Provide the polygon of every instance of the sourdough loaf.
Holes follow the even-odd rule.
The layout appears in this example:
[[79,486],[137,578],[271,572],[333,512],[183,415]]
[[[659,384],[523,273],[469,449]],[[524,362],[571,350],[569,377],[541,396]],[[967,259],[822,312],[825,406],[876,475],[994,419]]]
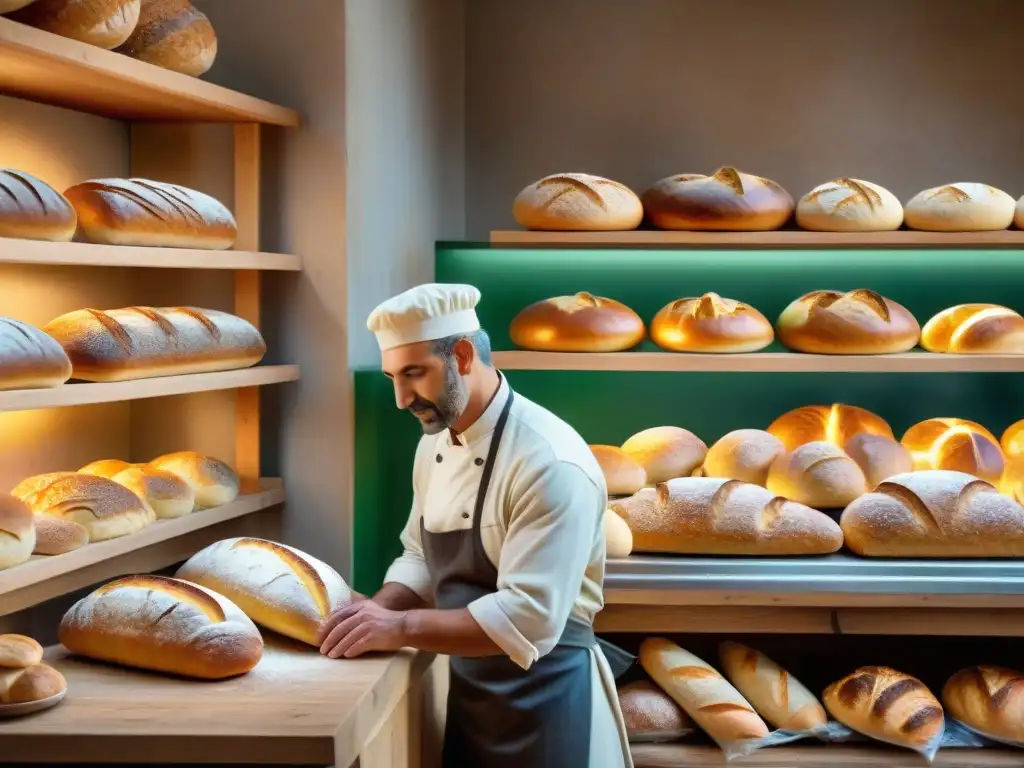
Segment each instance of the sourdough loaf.
[[913,425],[902,435],[901,442],[909,451],[913,461],[914,469],[944,469],[967,473],[993,484],[997,484],[1002,476],[1004,467],[1004,458],[997,438],[981,424],[964,419],[942,417],[929,419]]
[[905,223],[909,229],[944,232],[1000,230],[1008,228],[1014,219],[1015,201],[1006,192],[986,184],[971,182],[960,182],[923,190],[911,198],[904,207]]
[[864,180],[848,178],[837,178],[819,185],[801,197],[796,206],[796,224],[804,230],[832,232],[854,232],[887,231],[899,229],[904,217],[903,207],[897,197],[880,185]]
[[696,726],[690,718],[674,699],[652,682],[645,680],[639,680],[621,686],[617,692],[628,739],[631,743],[654,742],[664,742],[676,740],[695,732]]
[[[136,533],[155,521],[155,514],[139,497],[123,486],[106,478],[75,473],[50,473],[34,492],[25,495],[24,500],[36,514],[80,525],[87,530],[90,543]],[[29,478],[26,482],[30,483],[37,478]]]
[[603,518],[603,526],[606,543],[606,559],[627,558],[632,553],[632,533],[627,523],[612,509],[606,509]]
[[1024,318],[1018,312],[1000,305],[980,303],[968,303],[954,306],[941,311],[928,320],[922,329],[921,346],[929,352],[956,354],[1024,354]]
[[72,376],[71,361],[59,343],[42,330],[8,317],[0,317],[0,390],[49,388],[61,385]]
[[23,668],[13,669],[0,669],[0,704],[7,705],[40,701],[58,695],[67,689],[66,681],[60,672],[45,664],[37,663]]
[[2,634],[0,638],[0,668],[24,668],[41,662],[43,657],[44,649],[36,640],[30,637],[18,634]]
[[620,496],[633,494],[646,484],[646,473],[643,467],[620,448],[616,446],[604,445],[590,445],[589,447],[604,475],[608,496]]
[[193,76],[202,75],[212,67],[218,51],[218,41],[213,27],[208,18],[187,0],[141,0],[141,8],[138,23],[128,40],[119,48],[118,52],[139,60],[170,70]]
[[868,433],[895,439],[891,428],[885,420],[866,409],[843,404],[834,404],[830,406],[819,405],[803,406],[782,414],[769,425],[767,431],[780,439],[788,452],[808,442],[826,440],[841,447],[853,436],[860,433]]
[[585,173],[562,173],[545,177],[525,187],[517,196],[513,204],[513,216],[520,225],[530,230],[573,231],[633,230],[642,222],[643,207],[637,194],[621,183]]
[[1024,744],[1024,675],[1014,670],[993,666],[976,666],[957,671],[946,683],[941,694],[942,702],[947,713],[980,733],[1000,740]]
[[190,514],[195,508],[195,492],[187,481],[173,473],[148,466],[142,467],[130,467],[113,476],[113,481],[122,485],[134,493],[152,509],[157,519],[167,519],[180,517]]
[[827,441],[814,441],[802,445],[791,452],[782,455],[772,465],[767,476],[766,489],[773,494],[817,509],[842,508],[867,491],[867,481],[863,472],[856,462],[840,448]]
[[138,22],[140,11],[140,0],[37,0],[10,15],[13,20],[65,37],[106,49],[114,49],[123,43],[130,35]]
[[663,349],[679,352],[708,353],[742,353],[756,351],[770,345],[774,338],[774,331],[771,323],[755,308],[743,302],[721,297],[715,293],[707,293],[702,296],[675,300],[662,308],[651,322],[651,340]]
[[624,452],[643,467],[645,471],[647,484],[652,485],[674,478],[690,476],[703,462],[708,450],[706,444],[690,431],[675,426],[662,426],[645,429],[633,435],[625,441],[621,447]]
[[63,242],[73,240],[77,225],[77,216],[70,202],[56,190],[41,180],[29,174],[14,169],[0,169],[0,237]]
[[236,500],[240,490],[240,478],[236,471],[220,460],[192,451],[180,451],[162,455],[148,462],[147,467],[172,473],[185,481],[193,489],[196,507],[202,509],[222,506]]
[[654,227],[667,230],[722,230],[747,231],[780,229],[790,218],[794,209],[794,202],[789,193],[774,181],[742,172],[732,167],[721,167],[711,177],[700,174],[685,174],[668,177],[659,181],[643,194],[642,201],[646,217]]
[[514,317],[510,326],[510,339],[519,348],[542,351],[585,352],[613,352],[627,350],[639,344],[646,337],[646,327],[639,315],[629,307],[613,299],[581,292],[574,295],[552,297],[527,306]]
[[32,510],[24,501],[12,495],[0,494],[0,570],[21,564],[30,558],[36,543],[36,535]]
[[805,294],[788,305],[778,319],[776,325],[779,339],[786,347],[799,352],[818,354],[888,354],[908,351],[917,345],[921,332],[920,326],[912,314],[901,305],[870,290],[859,289],[847,292],[820,290]]

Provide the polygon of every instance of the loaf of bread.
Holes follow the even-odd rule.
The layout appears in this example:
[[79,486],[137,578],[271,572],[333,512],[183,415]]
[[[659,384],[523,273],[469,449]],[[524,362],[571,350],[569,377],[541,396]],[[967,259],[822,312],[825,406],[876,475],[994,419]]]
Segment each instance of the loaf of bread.
[[741,429],[729,432],[710,447],[704,460],[702,473],[703,477],[733,479],[764,486],[771,466],[785,451],[782,441],[777,437],[763,430],[751,429]]
[[1024,317],[1012,309],[995,304],[973,303],[953,306],[936,314],[925,323],[921,335],[921,346],[929,352],[959,354],[1024,354]]
[[999,443],[1004,455],[1007,459],[1019,456],[1024,455],[1024,418],[1013,423],[1004,430],[1000,438]]
[[695,732],[696,727],[691,719],[674,699],[650,681],[640,680],[621,686],[617,691],[620,708],[622,713],[628,740],[632,743],[674,741]]
[[117,47],[127,40],[138,22],[140,13],[140,0],[37,0],[9,15],[14,20],[68,38],[109,50]]
[[916,230],[948,232],[1001,230],[1008,229],[1014,218],[1015,200],[1005,192],[986,184],[971,182],[959,182],[921,191],[910,199],[905,206],[904,216],[907,227]]
[[118,473],[137,465],[118,459],[102,459],[90,463],[79,469],[78,473],[87,474],[113,479]]
[[606,231],[635,229],[643,220],[643,207],[637,194],[621,183],[585,173],[562,173],[545,177],[525,187],[514,200],[513,216],[520,225],[531,230],[566,231]]
[[0,668],[13,668],[18,669],[28,667],[41,662],[43,657],[44,649],[35,639],[24,635],[16,634],[1,634],[0,639]]
[[642,642],[639,655],[641,665],[654,682],[673,698],[696,723],[713,739],[720,744],[767,737],[768,727],[747,700],[720,674],[711,665],[667,639],[651,636]]
[[835,719],[853,730],[878,740],[907,748],[926,749],[941,735],[944,727],[944,715],[940,703],[920,680],[887,667],[863,667],[827,687],[823,695],[825,706]]
[[132,575],[109,582],[78,601],[66,612],[59,626],[59,641],[72,653],[97,660],[138,668],[203,679],[221,679],[247,673],[261,660],[263,649],[262,637],[250,618],[228,598],[204,587],[178,579],[154,575]]
[[606,559],[627,558],[632,553],[632,533],[627,523],[613,510],[607,509],[604,514],[603,525],[606,543]]
[[607,445],[589,445],[590,449],[598,463],[606,480],[607,492],[609,496],[628,496],[640,490],[646,483],[646,473],[643,467],[634,459],[628,455],[619,447]]
[[0,169],[0,237],[63,242],[73,240],[77,225],[77,215],[69,201],[56,190],[41,180],[24,172],[11,169]]
[[25,495],[23,499],[36,514],[78,524],[86,528],[90,542],[98,542],[135,533],[154,522],[155,516],[152,510],[137,496],[122,485],[102,477],[73,473],[51,473],[58,475],[41,484],[36,492]]
[[818,509],[843,508],[855,499],[868,491],[865,475],[856,462],[840,448],[827,441],[813,441],[781,456],[773,463],[767,476],[766,489],[773,494]]
[[10,494],[24,501],[32,495],[53,483],[56,479],[77,474],[73,472],[63,471],[59,471],[30,476],[23,480],[11,489]]
[[138,23],[131,36],[117,51],[131,57],[170,70],[197,77],[205,73],[212,67],[218,51],[218,41],[213,27],[208,18],[187,0],[141,0],[141,9]]
[[1024,675],[1014,670],[993,666],[976,666],[957,671],[946,683],[941,694],[942,705],[949,715],[984,735],[1007,742],[1024,743]]
[[874,488],[880,483],[891,476],[908,472],[914,469],[912,456],[905,446],[891,438],[868,433],[859,433],[848,439],[843,446],[843,452],[857,464],[863,473],[869,490]]
[[871,492],[856,499],[843,511],[840,521],[847,546],[859,555],[883,557],[960,557],[969,558],[1016,557],[1024,556],[1024,507],[1013,499],[999,492],[990,484],[965,473],[946,470],[922,470],[890,477]]
[[723,555],[815,555],[835,552],[842,546],[843,536],[839,526],[826,515],[807,506],[778,497],[762,487],[736,480],[688,477],[662,482],[654,489],[646,488],[628,498],[610,502],[609,507],[626,521],[633,534],[633,552]]
[[674,478],[690,476],[703,462],[708,450],[706,444],[690,431],[675,426],[663,426],[645,429],[631,436],[621,447],[626,454],[645,469],[647,484],[652,485]]
[[998,483],[1003,473],[1004,458],[997,438],[982,425],[969,420],[953,418],[931,418],[913,425],[903,435],[901,442],[909,451],[913,460],[914,469],[944,469],[967,473],[993,484]]
[[776,322],[779,340],[787,347],[795,351],[816,354],[886,354],[904,352],[916,346],[920,338],[921,328],[912,314],[901,305],[870,290],[859,289],[847,292],[820,290],[805,294],[788,305]]
[[0,15],[7,14],[20,9],[35,1],[36,0],[0,0]]
[[736,642],[724,641],[719,648],[722,667],[728,679],[768,723],[776,728],[796,731],[809,730],[823,726],[828,722],[824,708],[813,694],[800,682],[762,653]]
[[60,672],[45,664],[37,663],[23,668],[0,670],[0,703],[5,705],[34,702],[50,698],[67,690],[66,680]]
[[585,352],[615,352],[630,349],[643,341],[646,335],[646,327],[639,315],[629,307],[615,300],[583,292],[570,296],[558,296],[534,303],[520,311],[513,319],[510,326],[510,338],[519,348],[542,351]]
[[808,442],[825,440],[841,447],[853,436],[862,433],[873,434],[895,439],[891,428],[885,420],[868,410],[844,404],[834,404],[830,406],[819,405],[803,406],[785,413],[774,420],[766,430],[781,440],[788,452]]
[[678,299],[664,306],[655,316],[651,324],[651,339],[662,349],[679,352],[710,353],[737,353],[752,352],[768,346],[774,340],[774,331],[770,322],[755,308],[742,302],[722,297],[715,293],[707,293],[700,297]]
[[819,185],[801,197],[796,206],[796,223],[800,228],[812,231],[835,232],[865,232],[898,230],[902,224],[904,215],[903,208],[897,197],[884,187],[864,180],[847,178],[837,178]]
[[292,547],[267,540],[246,537],[221,540],[193,555],[175,574],[176,578],[197,584],[223,595],[236,604],[257,624],[310,645],[318,645],[317,632],[320,624],[334,610],[350,601],[351,591],[341,576],[329,565]]
[[74,521],[56,518],[43,515],[35,515],[35,527],[36,543],[33,553],[39,555],[60,555],[83,547],[89,543],[89,533],[86,527]]
[[1024,504],[1024,456],[1017,455],[1006,459],[1003,473],[997,486],[999,491],[1020,503]]
[[24,501],[11,495],[0,494],[0,570],[21,564],[29,559],[35,547],[36,535],[32,510]]
[[259,331],[248,321],[225,312],[187,307],[161,308],[129,307],[106,311],[83,309],[64,314],[49,322],[43,329],[60,343],[71,360],[74,378],[87,381],[108,382],[154,377],[233,370],[250,367],[258,363],[266,352],[266,345]]
[[148,463],[148,467],[169,472],[176,475],[187,482],[194,492],[196,509],[205,509],[224,505],[236,500],[240,490],[240,479],[236,471],[225,463],[215,458],[206,456],[194,451],[180,451],[159,456]]
[[113,477],[113,481],[122,485],[134,493],[152,509],[157,519],[168,519],[180,517],[190,514],[195,508],[195,492],[187,481],[173,473],[148,466],[142,467],[129,467]]
[[0,317],[0,390],[33,389],[54,387],[65,383],[72,375],[71,361],[59,343],[40,329],[9,317]]
[[79,235],[93,243],[112,245],[166,247],[225,250],[233,246],[237,236],[237,224],[231,212],[217,199],[193,189],[146,179],[110,179],[90,180],[71,187],[63,193],[77,211]]
[[779,229],[791,218],[795,205],[790,194],[774,181],[742,172],[732,167],[722,167],[710,176],[699,174],[682,174],[661,179],[641,196],[646,218],[656,228],[667,230],[698,230],[763,231]]

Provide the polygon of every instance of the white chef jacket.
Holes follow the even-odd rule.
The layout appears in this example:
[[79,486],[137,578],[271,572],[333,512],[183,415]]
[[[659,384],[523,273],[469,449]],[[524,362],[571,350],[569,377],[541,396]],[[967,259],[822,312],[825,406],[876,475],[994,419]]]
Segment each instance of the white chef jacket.
[[[594,456],[583,439],[570,426],[550,412],[516,392],[499,448],[479,524],[484,551],[498,571],[497,590],[470,603],[467,609],[492,641],[524,669],[554,648],[570,613],[589,624],[603,605],[605,554],[603,518],[607,503],[606,481]],[[420,538],[420,519],[431,534],[472,528],[475,500],[492,435],[510,390],[503,375],[499,390],[481,417],[453,441],[450,429],[436,435],[424,435],[417,447],[413,472],[413,501],[410,517],[400,537],[404,550],[387,571],[384,581],[402,583],[430,603],[434,599]],[[601,649],[591,648],[592,691],[591,768],[633,768],[613,674]]]

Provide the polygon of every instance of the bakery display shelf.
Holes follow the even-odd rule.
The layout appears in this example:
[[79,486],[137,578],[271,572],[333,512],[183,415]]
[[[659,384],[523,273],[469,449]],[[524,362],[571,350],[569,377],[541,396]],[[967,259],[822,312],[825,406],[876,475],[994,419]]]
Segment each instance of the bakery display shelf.
[[261,478],[258,492],[238,496],[235,501],[219,507],[197,511],[179,518],[157,521],[135,534],[90,544],[62,555],[50,556],[33,556],[28,562],[0,571],[0,616],[10,614],[113,577],[133,573],[150,572],[180,562],[209,544],[232,535],[243,535],[239,526],[225,525],[257,512],[270,509],[285,502],[285,494],[282,481],[276,478]]
[[258,123],[290,127],[299,126],[299,112],[203,80],[171,71],[110,51],[23,25],[0,17],[0,94],[125,120],[177,122]]
[[[705,768],[712,766],[740,765],[744,768],[793,768],[797,766],[828,768],[920,768],[929,764],[913,750],[870,746],[811,745],[795,747],[783,746],[763,749],[730,763],[726,761],[721,750],[712,746],[675,744],[635,744],[631,747],[635,768]],[[1019,768],[1024,762],[1024,752],[1007,748],[984,749],[950,748],[938,752],[931,766],[938,768]]]
[[0,238],[0,263],[71,266],[253,270],[270,271],[302,271],[301,259],[298,255],[244,251],[98,245],[89,243],[66,243]]
[[52,388],[0,391],[0,412],[65,407],[143,399],[211,391],[262,386],[299,380],[299,369],[298,365],[261,365],[250,368],[218,372],[159,377],[108,383],[71,383]]

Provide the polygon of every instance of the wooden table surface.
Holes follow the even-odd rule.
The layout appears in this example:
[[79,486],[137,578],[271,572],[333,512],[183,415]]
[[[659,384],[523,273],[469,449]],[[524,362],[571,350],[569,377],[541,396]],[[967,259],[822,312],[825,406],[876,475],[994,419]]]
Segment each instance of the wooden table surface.
[[380,722],[433,662],[433,655],[411,651],[346,660],[329,660],[312,647],[267,637],[262,661],[249,673],[234,679],[213,682],[182,679],[93,662],[72,656],[60,645],[48,650],[46,661],[61,671],[68,682],[68,694],[58,707],[25,717],[0,720],[0,754],[3,762],[66,763],[247,763],[349,766]]

